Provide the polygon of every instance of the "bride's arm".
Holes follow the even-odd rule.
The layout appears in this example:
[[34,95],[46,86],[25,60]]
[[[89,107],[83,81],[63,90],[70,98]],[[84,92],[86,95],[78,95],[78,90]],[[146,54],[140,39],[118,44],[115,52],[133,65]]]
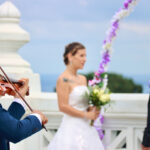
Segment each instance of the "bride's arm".
[[69,95],[70,91],[69,89],[69,85],[68,83],[63,81],[63,78],[59,78],[57,82],[56,89],[58,98],[58,102],[59,108],[60,111],[72,116],[83,118],[91,119],[92,120],[96,119],[99,113],[100,112],[95,112],[89,111],[91,112],[86,112],[80,111],[76,109],[69,105]]

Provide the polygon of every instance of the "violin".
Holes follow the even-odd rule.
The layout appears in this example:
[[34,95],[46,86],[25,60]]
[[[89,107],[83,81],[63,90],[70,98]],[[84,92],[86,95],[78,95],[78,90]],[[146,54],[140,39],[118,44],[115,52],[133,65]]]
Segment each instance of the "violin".
[[[18,94],[22,100],[23,100],[26,105],[30,110],[32,113],[33,111],[33,110],[24,98],[20,93],[18,90],[18,89],[22,87],[20,86],[23,86],[24,82],[20,80],[18,81],[10,79],[9,78],[1,66],[0,65],[0,69],[4,75],[4,76],[0,74],[0,96],[2,96],[6,94],[6,93],[10,95],[14,95]],[[45,128],[44,124],[42,124],[42,126],[47,132],[46,126]],[[29,95],[29,89],[26,94],[27,95]]]
[[[23,87],[24,82],[20,81],[22,80],[17,81],[12,79],[9,79],[9,78],[1,66],[0,65],[0,69],[4,75],[4,76],[0,74],[0,94],[1,92],[0,96],[2,96],[6,94],[6,93],[10,95],[14,95],[13,96],[17,93],[24,102],[28,108],[29,108],[32,113],[33,111],[33,110],[24,98],[23,96],[22,98],[22,96],[18,90],[22,85]],[[44,124],[42,124],[42,126],[47,132],[46,126],[45,128]],[[27,95],[29,95],[29,89],[26,94]]]
[[[5,94],[12,95],[10,96],[15,96],[16,95],[16,91],[15,93],[13,86],[8,82],[4,76],[0,74],[0,96],[5,96]],[[24,84],[24,82],[20,80],[18,81],[19,80],[10,79],[11,83],[15,86],[18,91],[20,87],[21,88]],[[28,97],[29,93],[29,89],[26,94]]]

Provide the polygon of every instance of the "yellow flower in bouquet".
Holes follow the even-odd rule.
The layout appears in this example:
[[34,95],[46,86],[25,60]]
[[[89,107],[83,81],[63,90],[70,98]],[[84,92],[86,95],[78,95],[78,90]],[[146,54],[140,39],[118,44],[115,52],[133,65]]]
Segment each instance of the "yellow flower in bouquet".
[[100,95],[99,96],[103,94],[104,92],[104,90],[100,89],[97,87],[93,89],[93,93],[96,94]]
[[110,101],[110,94],[103,94],[100,96],[100,100],[104,103],[106,103]]
[[94,94],[99,94],[99,91],[96,87],[93,91]]
[[98,86],[94,85],[96,86],[90,87],[89,88],[89,92],[90,93],[86,94],[89,101],[89,104],[93,106],[96,106],[99,110],[100,108],[100,107],[105,105],[109,103],[110,101],[110,93],[108,89],[105,90],[105,91]]

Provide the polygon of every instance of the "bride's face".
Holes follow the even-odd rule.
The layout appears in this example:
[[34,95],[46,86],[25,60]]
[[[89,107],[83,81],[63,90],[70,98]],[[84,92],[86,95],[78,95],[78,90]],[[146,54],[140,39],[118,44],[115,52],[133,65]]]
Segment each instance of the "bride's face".
[[72,55],[71,62],[72,64],[75,68],[79,69],[83,69],[84,65],[86,61],[86,50],[84,49],[80,49],[80,51],[79,49],[73,57]]

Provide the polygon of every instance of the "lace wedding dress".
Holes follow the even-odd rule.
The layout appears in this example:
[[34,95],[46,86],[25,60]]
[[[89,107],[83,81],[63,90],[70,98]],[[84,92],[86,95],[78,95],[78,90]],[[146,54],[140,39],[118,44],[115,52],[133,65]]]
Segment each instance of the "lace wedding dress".
[[[103,144],[102,143],[95,128],[92,126],[90,126],[90,121],[86,119],[82,118],[79,118],[67,115],[66,113],[63,118],[60,126],[56,134],[53,139],[50,143],[47,150],[104,150]],[[88,109],[88,104],[87,100],[83,96],[86,91],[88,91],[87,87],[85,86],[76,86],[70,94],[69,97],[69,104],[76,109],[83,111],[86,111],[87,107]]]

